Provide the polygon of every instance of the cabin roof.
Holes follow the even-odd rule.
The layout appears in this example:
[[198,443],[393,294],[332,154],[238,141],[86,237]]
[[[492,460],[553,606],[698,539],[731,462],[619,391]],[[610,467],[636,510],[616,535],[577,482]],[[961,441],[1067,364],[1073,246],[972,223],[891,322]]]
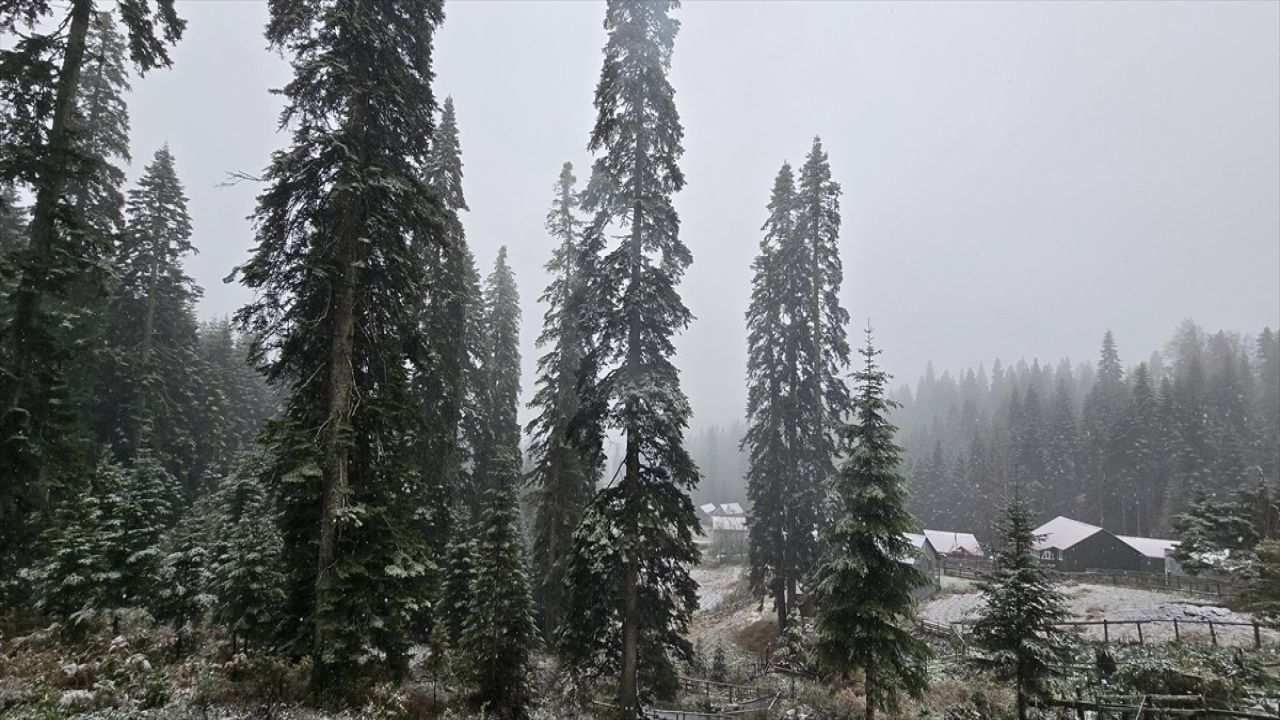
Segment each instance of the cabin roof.
[[1065,550],[1100,532],[1106,532],[1103,528],[1062,516],[1058,516],[1036,529],[1033,533],[1038,537],[1033,549],[1038,551],[1051,548]]
[[938,552],[944,554],[949,554],[960,551],[979,556],[983,555],[982,548],[975,535],[968,533],[964,533],[949,531],[930,530],[926,529],[923,533]]
[[1130,546],[1146,557],[1158,559],[1163,559],[1171,550],[1177,546],[1178,542],[1174,540],[1142,537],[1117,535],[1118,539]]

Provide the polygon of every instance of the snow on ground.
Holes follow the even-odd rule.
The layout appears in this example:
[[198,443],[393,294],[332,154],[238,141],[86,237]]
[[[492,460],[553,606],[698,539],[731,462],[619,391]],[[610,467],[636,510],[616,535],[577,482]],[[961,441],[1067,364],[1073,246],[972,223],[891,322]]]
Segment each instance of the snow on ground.
[[714,612],[724,601],[727,593],[732,590],[742,576],[743,567],[739,565],[723,565],[718,567],[704,566],[694,567],[691,571],[691,577],[698,585],[699,608],[703,613]]
[[[1145,590],[1102,585],[1070,584],[1063,587],[1073,619],[1094,621],[1161,620],[1169,622],[1142,625],[1144,640],[1167,641],[1175,638],[1175,629],[1171,621],[1252,622],[1251,616],[1221,607],[1192,602],[1181,596]],[[925,603],[921,609],[921,616],[927,620],[944,624],[972,620],[983,603],[982,597],[967,581],[945,578],[954,582],[944,583],[944,593]],[[1252,646],[1254,640],[1253,627],[1213,626],[1219,644],[1234,646]],[[1211,641],[1208,625],[1182,625],[1178,629],[1182,639]],[[1108,628],[1111,640],[1138,641],[1138,631],[1134,625],[1118,625]],[[1101,640],[1104,632],[1102,626],[1086,626],[1078,629],[1088,638]],[[1264,630],[1261,637],[1264,643],[1280,643],[1280,633]]]
[[746,573],[743,565],[724,565],[720,566],[701,566],[693,568],[691,575],[699,585],[700,608],[693,618],[689,632],[690,639],[701,641],[707,649],[720,645],[730,649],[735,648],[741,633],[748,627],[773,620],[774,616],[770,604],[761,609],[758,600],[751,599],[745,591]]

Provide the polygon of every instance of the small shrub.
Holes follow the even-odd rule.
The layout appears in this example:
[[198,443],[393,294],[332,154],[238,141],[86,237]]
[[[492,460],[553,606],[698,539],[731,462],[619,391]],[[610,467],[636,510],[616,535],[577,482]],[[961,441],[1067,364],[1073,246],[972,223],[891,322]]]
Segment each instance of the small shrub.
[[709,675],[711,681],[718,682],[726,682],[728,677],[728,668],[726,654],[723,645],[718,644],[715,649]]
[[409,711],[406,695],[399,686],[392,683],[383,682],[373,686],[370,691],[368,701],[362,716],[366,720],[409,720]]
[[801,707],[801,716],[809,720],[855,720],[865,717],[866,710],[865,699],[859,696],[850,688],[831,689],[822,685],[807,683],[797,693],[796,703]]

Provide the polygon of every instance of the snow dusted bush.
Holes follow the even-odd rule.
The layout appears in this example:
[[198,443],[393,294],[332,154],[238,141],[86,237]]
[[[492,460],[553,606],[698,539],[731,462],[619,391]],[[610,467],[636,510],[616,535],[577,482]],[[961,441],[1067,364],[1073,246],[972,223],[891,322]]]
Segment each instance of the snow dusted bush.
[[405,720],[409,719],[405,692],[401,686],[390,683],[379,683],[373,687],[369,694],[369,700],[361,716],[363,720]]
[[96,705],[97,697],[93,691],[82,689],[70,689],[62,692],[58,700],[58,708],[64,711],[75,712],[90,709]]

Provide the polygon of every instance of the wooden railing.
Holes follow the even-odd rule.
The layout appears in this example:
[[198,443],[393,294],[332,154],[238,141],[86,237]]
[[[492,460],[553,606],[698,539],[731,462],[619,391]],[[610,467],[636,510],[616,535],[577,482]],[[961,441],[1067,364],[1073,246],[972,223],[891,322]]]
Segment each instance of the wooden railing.
[[[1137,644],[1145,644],[1147,637],[1143,630],[1144,626],[1171,626],[1173,631],[1172,643],[1184,643],[1184,630],[1195,627],[1207,627],[1210,641],[1213,646],[1218,646],[1220,641],[1218,631],[1225,628],[1242,627],[1251,629],[1252,641],[1255,648],[1262,648],[1265,627],[1255,621],[1231,621],[1209,620],[1169,619],[1165,618],[1112,620],[1106,618],[1098,620],[1084,620],[1055,623],[1055,627],[1062,628],[1098,627],[1102,629],[1104,643],[1112,642],[1114,632],[1116,641],[1122,640],[1119,632],[1132,627],[1136,629]],[[950,624],[962,637],[973,621],[958,621]]]
[[657,720],[766,720],[782,695],[781,691],[766,687],[752,686],[681,676],[679,681],[687,696],[702,695],[710,706],[713,698],[718,702],[723,702],[726,707],[714,710],[703,710],[676,708],[646,707],[643,711],[645,717]]
[[1276,714],[1253,709],[1212,707],[1202,695],[1140,695],[1136,696],[1100,696],[1091,701],[1080,699],[1051,699],[1046,702],[1048,706],[1073,710],[1081,720],[1086,717],[1085,713],[1096,713],[1096,717],[1111,716],[1141,718],[1153,717],[1168,718],[1243,718],[1251,720],[1280,720]]

